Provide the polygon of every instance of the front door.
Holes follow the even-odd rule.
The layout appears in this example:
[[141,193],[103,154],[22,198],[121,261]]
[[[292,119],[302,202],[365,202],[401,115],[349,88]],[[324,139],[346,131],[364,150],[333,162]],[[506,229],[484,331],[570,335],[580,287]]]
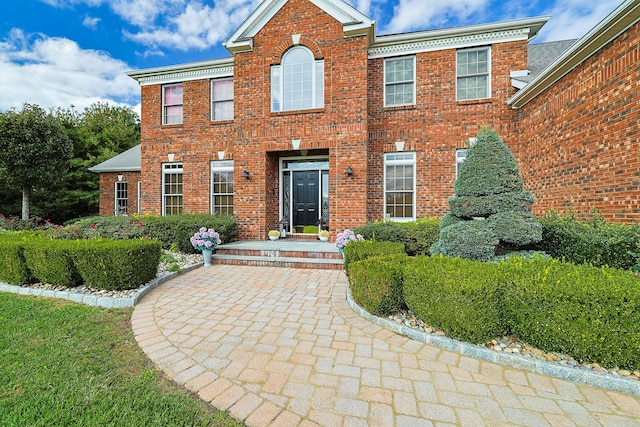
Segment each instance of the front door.
[[319,170],[312,170],[310,171],[295,171],[292,173],[293,207],[293,226],[315,226],[320,216],[318,207],[319,201]]

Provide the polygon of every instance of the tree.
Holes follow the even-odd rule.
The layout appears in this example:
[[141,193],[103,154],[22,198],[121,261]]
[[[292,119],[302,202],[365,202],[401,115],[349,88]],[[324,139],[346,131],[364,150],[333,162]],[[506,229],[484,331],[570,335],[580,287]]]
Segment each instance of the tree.
[[540,224],[532,214],[531,209],[534,199],[530,192],[523,189],[523,181],[513,155],[494,129],[482,127],[477,135],[475,144],[471,146],[454,185],[455,196],[449,200],[450,211],[442,220],[440,226],[440,239],[431,249],[431,253],[487,261],[495,256],[497,246],[507,251],[515,251],[524,246],[539,242],[542,238],[542,229]]
[[21,111],[10,110],[0,115],[0,168],[4,168],[3,178],[9,186],[20,188],[22,193],[22,217],[25,221],[29,219],[30,199],[31,192],[38,187],[51,189],[60,181],[63,172],[68,168],[72,150],[72,145],[63,126],[53,114],[47,112],[38,106],[25,103]]

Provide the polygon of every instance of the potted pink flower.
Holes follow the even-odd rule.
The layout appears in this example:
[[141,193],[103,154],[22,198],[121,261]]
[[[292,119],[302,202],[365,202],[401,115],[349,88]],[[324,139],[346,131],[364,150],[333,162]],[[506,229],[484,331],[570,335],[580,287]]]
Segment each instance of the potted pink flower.
[[211,266],[211,256],[217,245],[221,244],[221,241],[217,232],[213,229],[209,229],[202,227],[189,239],[194,249],[202,251],[205,266]]

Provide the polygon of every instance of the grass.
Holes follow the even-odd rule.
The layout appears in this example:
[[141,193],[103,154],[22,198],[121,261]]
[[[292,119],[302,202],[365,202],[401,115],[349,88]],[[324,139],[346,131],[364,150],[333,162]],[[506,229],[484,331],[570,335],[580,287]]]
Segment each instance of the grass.
[[187,426],[238,427],[243,425],[224,413],[218,411],[163,376],[137,346],[130,325],[131,309],[111,310],[89,307],[65,301],[0,293],[0,426],[8,426]]

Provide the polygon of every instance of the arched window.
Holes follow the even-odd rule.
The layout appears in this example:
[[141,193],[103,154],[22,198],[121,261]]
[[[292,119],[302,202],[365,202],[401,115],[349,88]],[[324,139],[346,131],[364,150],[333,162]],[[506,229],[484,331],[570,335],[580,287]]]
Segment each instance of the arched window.
[[281,64],[272,66],[271,71],[271,110],[275,112],[319,108],[324,107],[324,60],[315,60],[311,51],[304,47],[299,46],[291,49],[283,56]]

